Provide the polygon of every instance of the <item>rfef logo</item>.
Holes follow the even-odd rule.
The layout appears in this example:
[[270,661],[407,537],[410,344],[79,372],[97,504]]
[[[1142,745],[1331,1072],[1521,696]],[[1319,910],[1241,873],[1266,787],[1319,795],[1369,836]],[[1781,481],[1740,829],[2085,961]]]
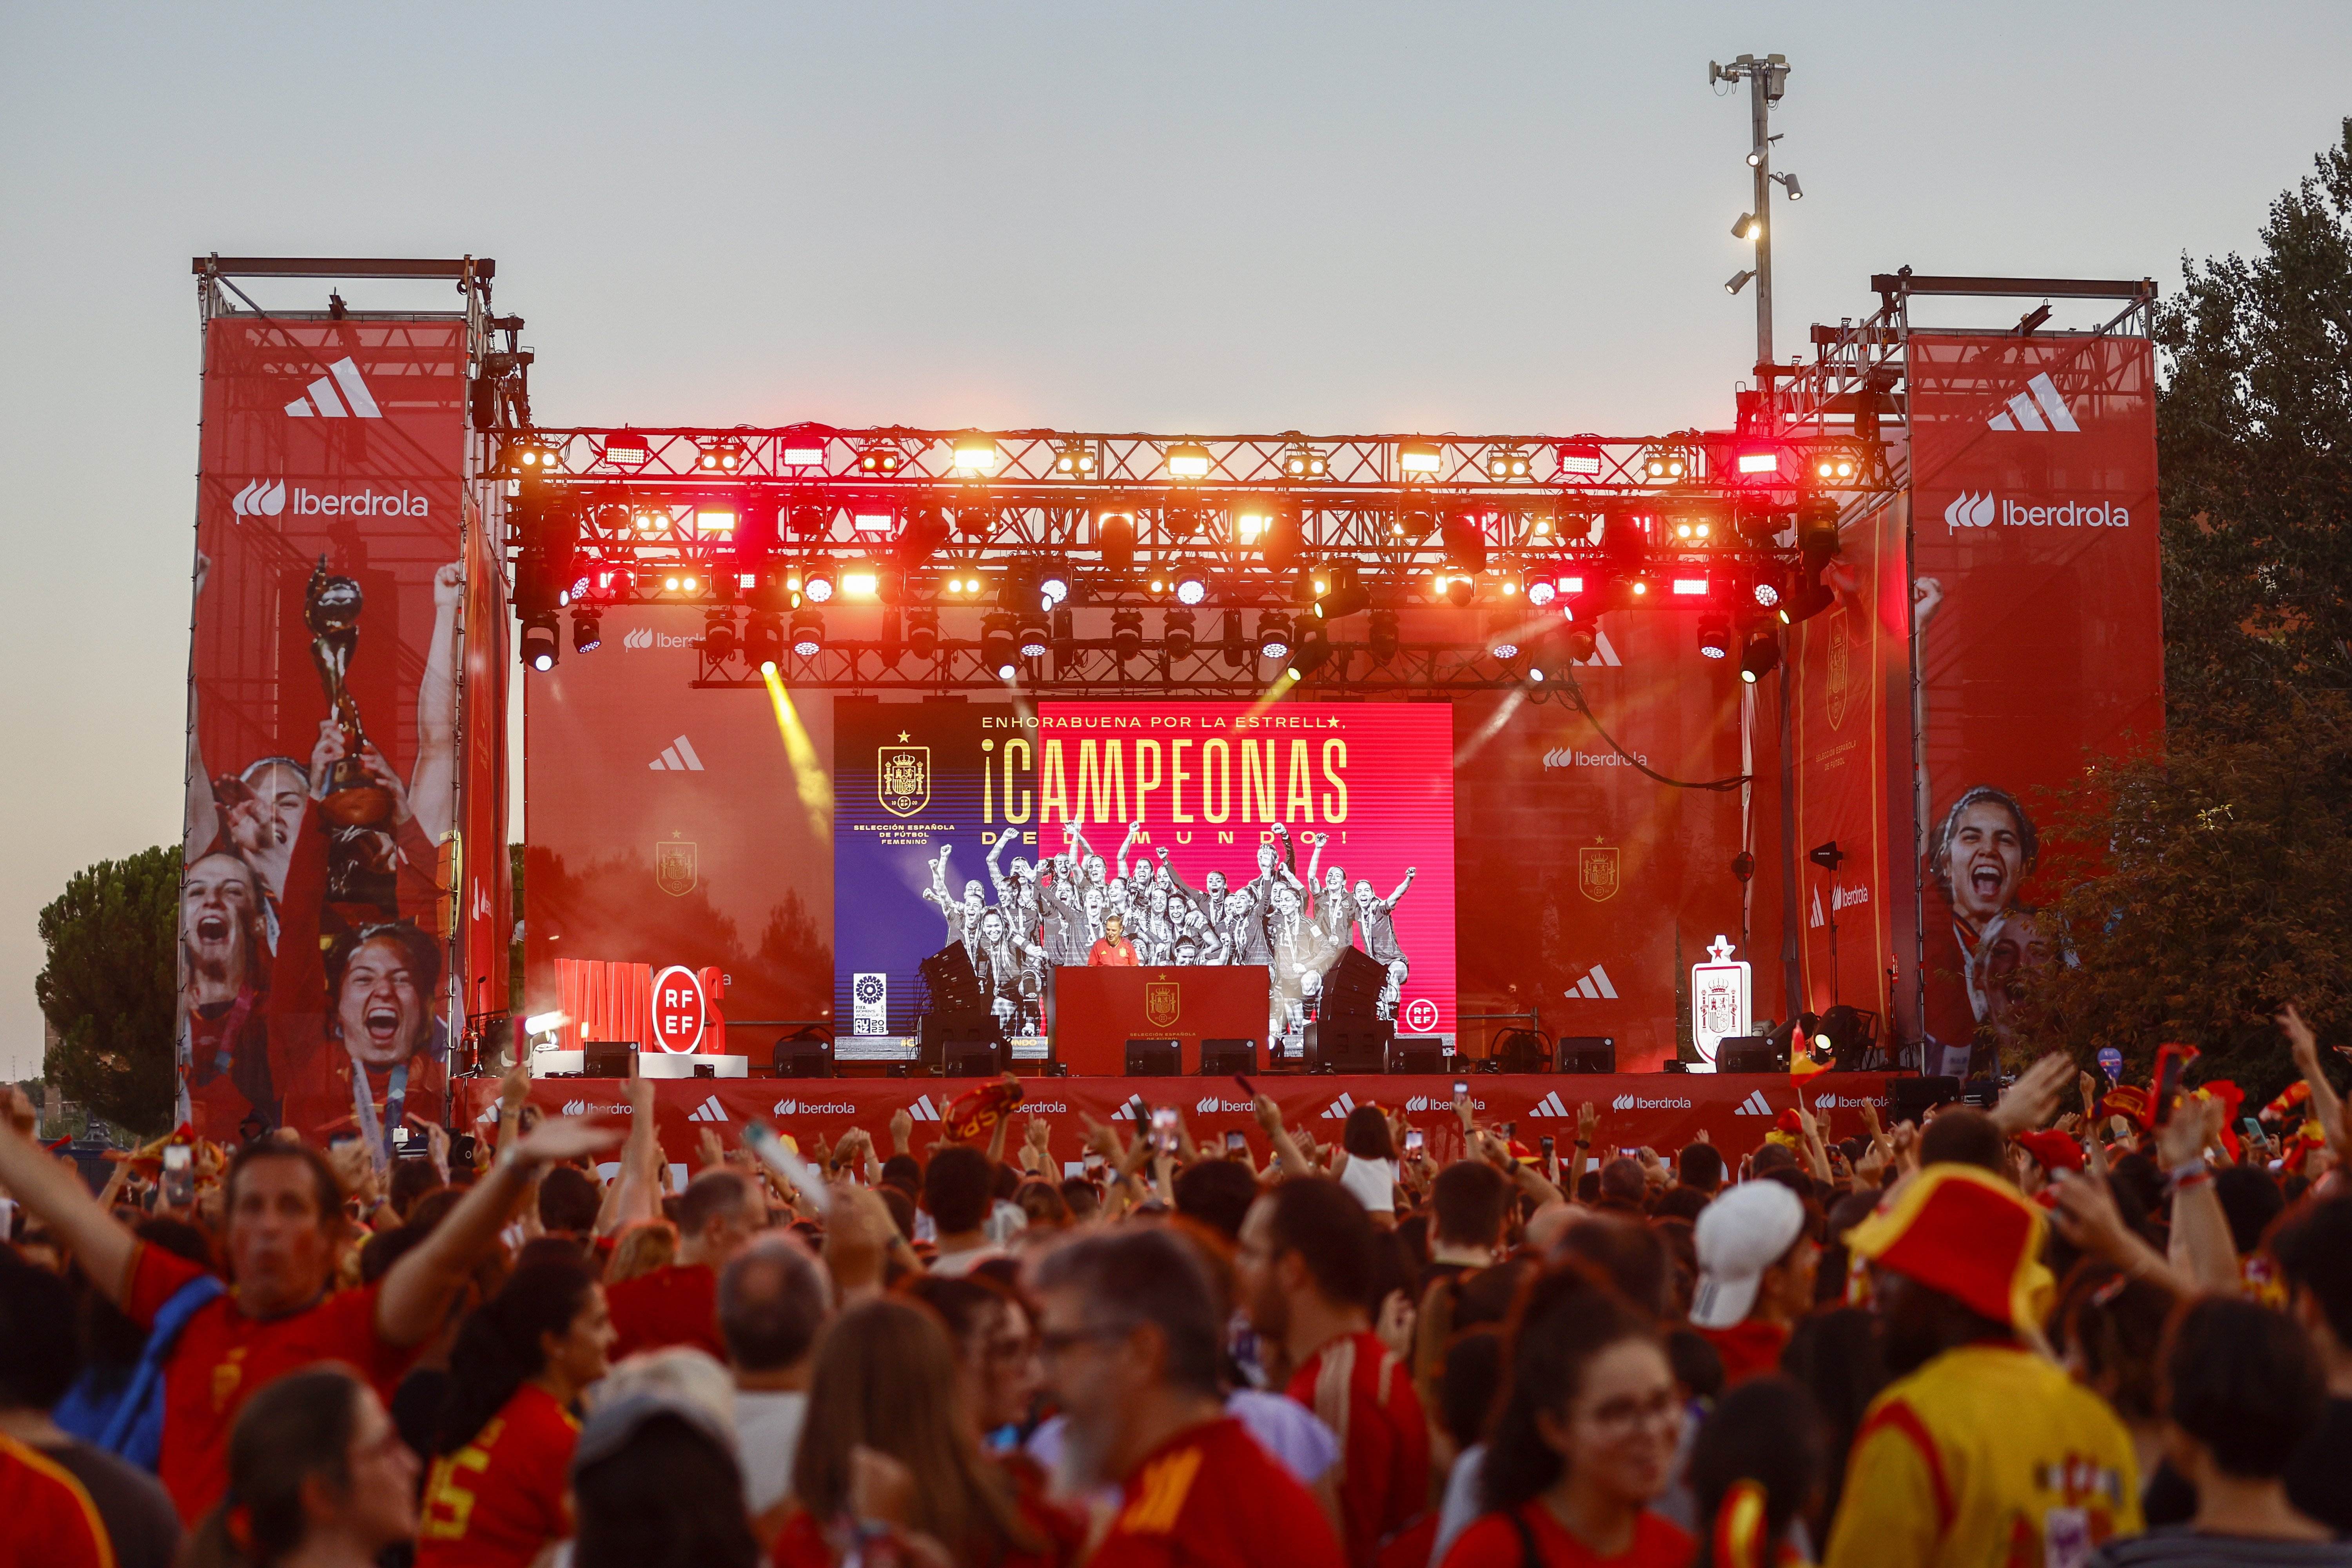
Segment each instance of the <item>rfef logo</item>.
[[691,1053],[698,1046],[708,1020],[702,987],[694,973],[681,965],[670,965],[655,975],[652,986],[652,1020],[656,1045],[664,1051],[674,1054]]

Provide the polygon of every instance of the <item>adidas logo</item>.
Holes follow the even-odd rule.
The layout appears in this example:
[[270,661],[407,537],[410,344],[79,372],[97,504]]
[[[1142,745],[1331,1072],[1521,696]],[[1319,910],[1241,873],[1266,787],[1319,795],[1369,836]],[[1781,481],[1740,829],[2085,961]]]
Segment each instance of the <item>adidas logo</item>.
[[494,1100],[474,1119],[474,1124],[478,1126],[494,1124],[499,1120],[499,1104]]
[[1570,998],[1601,999],[1620,999],[1603,966],[1597,964],[1576,984],[1563,994]]
[[[939,1110],[934,1106],[929,1095],[925,1093],[907,1108],[910,1118],[917,1122],[936,1122],[941,1120]],[[1131,1110],[1122,1107],[1122,1113],[1132,1121]]]
[[723,1123],[730,1121],[716,1096],[712,1095],[706,1098],[705,1101],[688,1116],[688,1121],[709,1123]]
[[681,734],[648,765],[650,771],[706,771],[704,765],[687,737]]
[[1595,650],[1590,658],[1578,662],[1578,668],[1621,668],[1623,662],[1609,638],[1606,629],[1595,627]]
[[[1570,1119],[1574,1114],[1556,1089],[1547,1093],[1527,1114],[1531,1119]],[[1627,1108],[1621,1104],[1618,1109]]]
[[1997,432],[2079,433],[2079,427],[2062,396],[2046,374],[2037,373],[2027,382],[2027,390],[2010,398],[2003,412],[1988,419],[1989,428]]
[[1997,501],[1993,494],[1988,491],[1979,495],[1963,491],[1947,508],[1943,515],[1948,527],[1955,529],[1992,527],[1996,520]]
[[1809,924],[1811,928],[1819,928],[1824,926],[1826,921],[1817,889],[1812,894]]
[[625,649],[635,651],[646,649],[655,646],[655,633],[648,627],[637,627],[627,632],[621,639],[621,645]]
[[330,374],[316,379],[305,390],[305,395],[285,405],[286,415],[294,417],[341,417],[380,418],[383,416],[351,357],[347,356],[329,367]]
[[1345,1120],[1356,1107],[1357,1103],[1349,1093],[1343,1091],[1321,1114],[1323,1119]]
[[1772,1117],[1776,1115],[1761,1093],[1760,1089],[1752,1090],[1735,1110],[1735,1115]]
[[286,501],[286,485],[282,479],[273,484],[260,479],[251,481],[235,495],[232,501],[233,515],[239,518],[279,515],[283,511]]

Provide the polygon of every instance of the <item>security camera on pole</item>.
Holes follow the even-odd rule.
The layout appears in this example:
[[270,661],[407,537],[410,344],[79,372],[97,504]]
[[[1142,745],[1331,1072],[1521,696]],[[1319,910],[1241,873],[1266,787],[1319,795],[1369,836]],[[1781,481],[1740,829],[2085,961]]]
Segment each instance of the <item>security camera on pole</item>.
[[1709,62],[1709,84],[1748,82],[1750,88],[1752,145],[1747,160],[1753,173],[1752,207],[1732,226],[1735,237],[1751,240],[1755,247],[1755,267],[1735,274],[1726,284],[1727,291],[1736,295],[1752,277],[1757,285],[1757,363],[1760,365],[1773,362],[1773,350],[1769,198],[1771,184],[1779,179],[1791,201],[1801,199],[1801,187],[1794,174],[1776,175],[1770,170],[1770,145],[1776,139],[1769,132],[1769,110],[1782,97],[1790,68],[1784,55],[1774,54],[1760,58],[1744,54],[1727,66]]

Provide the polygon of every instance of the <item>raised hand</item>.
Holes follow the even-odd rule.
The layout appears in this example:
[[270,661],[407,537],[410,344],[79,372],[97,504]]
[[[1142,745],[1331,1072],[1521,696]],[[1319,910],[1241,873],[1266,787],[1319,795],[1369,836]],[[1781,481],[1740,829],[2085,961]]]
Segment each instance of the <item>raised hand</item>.
[[551,1164],[612,1149],[623,1142],[622,1131],[593,1117],[555,1117],[543,1119],[514,1145],[516,1157],[524,1163]]

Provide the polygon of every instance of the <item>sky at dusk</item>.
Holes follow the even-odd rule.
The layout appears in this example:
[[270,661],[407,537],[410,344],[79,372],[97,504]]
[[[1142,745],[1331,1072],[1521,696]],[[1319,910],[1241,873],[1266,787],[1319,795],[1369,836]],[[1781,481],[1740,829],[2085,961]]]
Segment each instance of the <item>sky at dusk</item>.
[[[16,2],[0,12],[0,264],[14,304],[0,400],[0,527],[16,552],[17,601],[0,621],[1,787],[26,834],[0,865],[0,1079],[38,1072],[37,912],[75,869],[178,835],[199,388],[194,254],[496,257],[498,307],[527,318],[536,411],[544,422],[1061,426],[1114,430],[1635,434],[1725,423],[1755,348],[1753,304],[1722,289],[1749,251],[1728,229],[1748,203],[1747,96],[1707,87],[1707,61],[1778,50],[1793,67],[1773,128],[1806,200],[1774,210],[1780,353],[1795,352],[1809,322],[1869,313],[1874,270],[2152,278],[2173,292],[2182,258],[2251,249],[2266,208],[2352,113],[2352,8],[2341,4],[1292,5],[139,5]],[[348,284],[360,308],[455,308],[447,288]],[[323,306],[323,284],[256,289],[267,306]]]

